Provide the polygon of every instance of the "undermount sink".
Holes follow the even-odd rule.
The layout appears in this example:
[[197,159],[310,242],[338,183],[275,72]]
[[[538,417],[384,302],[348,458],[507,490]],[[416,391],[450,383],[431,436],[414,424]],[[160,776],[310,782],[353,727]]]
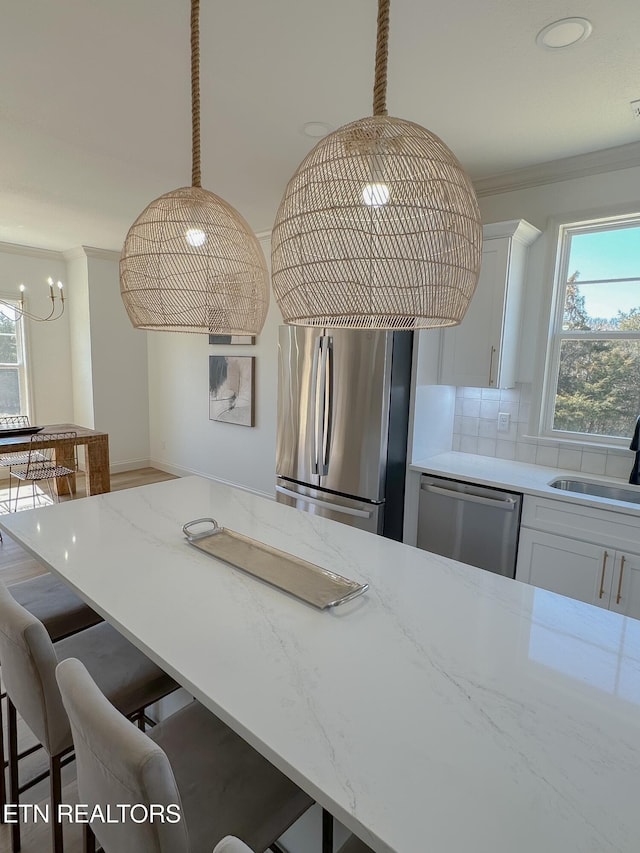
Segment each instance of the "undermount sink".
[[631,503],[640,504],[640,488],[619,486],[579,479],[568,479],[562,478],[551,481],[549,485],[553,488],[560,490]]

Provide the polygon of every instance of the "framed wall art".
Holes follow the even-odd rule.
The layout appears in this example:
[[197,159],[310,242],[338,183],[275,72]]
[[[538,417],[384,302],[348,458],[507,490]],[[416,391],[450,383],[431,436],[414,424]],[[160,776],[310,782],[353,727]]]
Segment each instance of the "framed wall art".
[[255,344],[255,336],[247,335],[229,335],[209,334],[209,345],[226,344],[238,344],[251,345]]
[[255,396],[254,357],[243,356],[211,355],[209,359],[209,420],[225,422],[253,427],[255,420]]

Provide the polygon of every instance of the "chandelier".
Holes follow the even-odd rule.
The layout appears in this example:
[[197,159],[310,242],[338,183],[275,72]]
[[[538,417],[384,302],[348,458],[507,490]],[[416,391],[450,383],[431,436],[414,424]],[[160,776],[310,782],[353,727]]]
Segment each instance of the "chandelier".
[[38,315],[26,309],[25,304],[25,296],[26,288],[24,284],[19,285],[20,298],[18,302],[8,301],[0,298],[0,306],[4,307],[10,310],[15,316],[16,321],[23,317],[36,322],[45,322],[59,319],[64,314],[65,306],[65,301],[64,288],[61,281],[54,282],[53,278],[49,277],[47,281],[49,288],[49,297],[51,306],[48,314],[42,315]]
[[386,97],[390,0],[379,0],[378,13],[373,115],[345,125],[322,139],[303,161],[287,185],[272,231],[272,280],[274,295],[287,324],[354,328],[413,329],[455,325],[462,320],[477,283],[481,261],[482,231],[479,209],[472,183],[453,153],[439,137],[414,122],[387,116]]

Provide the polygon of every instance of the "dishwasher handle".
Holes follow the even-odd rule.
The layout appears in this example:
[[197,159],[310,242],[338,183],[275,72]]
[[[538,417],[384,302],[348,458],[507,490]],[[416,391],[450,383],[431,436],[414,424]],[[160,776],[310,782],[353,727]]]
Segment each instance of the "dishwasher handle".
[[485,505],[511,512],[515,510],[519,499],[510,497],[502,498],[493,498],[476,495],[450,489],[443,488],[429,483],[423,483],[420,490],[440,495],[453,499]]

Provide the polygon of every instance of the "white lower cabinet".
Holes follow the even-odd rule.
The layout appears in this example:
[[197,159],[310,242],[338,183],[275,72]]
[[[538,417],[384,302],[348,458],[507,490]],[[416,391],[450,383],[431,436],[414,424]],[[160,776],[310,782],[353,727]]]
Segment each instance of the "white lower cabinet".
[[[576,599],[640,619],[640,555],[609,546],[616,540],[606,537],[606,530],[599,530],[598,543],[590,542],[540,530],[521,527],[516,572],[516,579]],[[597,513],[601,518],[601,511],[571,505],[571,512],[578,512],[586,522],[592,513]],[[559,521],[565,505],[558,501],[555,519]]]
[[516,574],[516,579],[580,600],[608,608],[612,577],[612,561],[606,550],[600,546],[534,530],[521,529]]
[[615,552],[615,570],[612,585],[609,608],[625,615],[640,619],[640,556],[621,552]]

